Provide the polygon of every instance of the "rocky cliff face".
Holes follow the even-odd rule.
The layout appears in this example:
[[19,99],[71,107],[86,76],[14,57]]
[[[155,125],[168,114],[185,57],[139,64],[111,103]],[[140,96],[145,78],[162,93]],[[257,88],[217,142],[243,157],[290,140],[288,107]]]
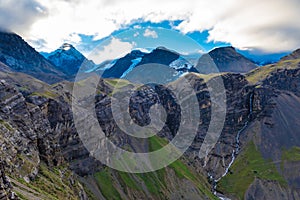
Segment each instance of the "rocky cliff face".
[[[24,97],[14,88],[9,85],[3,80],[1,83],[1,113],[0,111],[1,121],[2,136],[1,142],[2,142],[1,146],[3,159],[10,165],[14,163],[18,168],[9,170],[17,170],[20,176],[21,176],[28,180],[35,177],[37,172],[37,166],[39,165],[40,161],[39,155],[37,149],[37,141],[38,137],[43,137],[43,135],[49,132],[49,128],[43,119],[39,112],[41,112],[35,106],[27,105]],[[31,163],[28,168],[23,167],[25,162]],[[32,114],[35,118],[29,118]],[[31,157],[31,159],[27,159],[27,155]],[[37,122],[41,122],[38,124]]]
[[[265,101],[263,101],[256,99],[257,103],[265,102],[264,109],[259,118],[259,125],[256,126],[261,130],[254,140],[263,157],[266,159],[271,159],[275,164],[280,173],[286,181],[288,187],[284,186],[279,190],[277,183],[274,183],[274,193],[270,192],[263,195],[267,196],[274,194],[276,190],[286,192],[282,192],[286,199],[298,199],[300,191],[299,186],[300,182],[298,177],[300,175],[298,170],[291,170],[299,168],[299,161],[297,158],[298,153],[297,148],[300,144],[298,127],[300,126],[299,104],[300,106],[299,90],[300,82],[299,77],[300,71],[299,68],[290,70],[282,69],[274,73],[264,81],[263,86],[267,88],[260,96],[267,96]],[[248,192],[248,194],[256,191],[251,189],[254,187],[261,187],[266,185],[263,180],[259,182],[255,182]],[[267,184],[271,188],[272,182]]]
[[[39,181],[44,180],[45,185],[50,184],[50,181],[62,179],[64,184],[72,179],[71,174],[58,176],[45,167],[43,163],[45,163],[51,168],[62,166],[63,160],[63,156],[57,142],[56,134],[57,130],[51,127],[51,119],[44,112],[43,107],[38,107],[44,102],[48,101],[45,97],[39,97],[27,96],[26,98],[13,87],[4,80],[1,80],[0,87],[1,100],[0,103],[0,124],[1,136],[0,144],[1,158],[1,173],[6,173],[13,181],[18,195],[24,195],[28,197],[28,193],[33,189],[28,186],[29,182],[33,186],[40,185]],[[74,185],[68,186],[64,185],[67,193],[71,192],[70,197],[74,198],[79,195],[80,187],[74,181]],[[10,196],[8,184],[8,179],[3,178],[5,192],[7,189]],[[55,189],[48,185],[49,195],[52,190],[57,192],[60,186]],[[35,191],[34,197],[40,196],[39,192]],[[60,168],[61,172],[64,170],[69,173],[68,169]],[[59,194],[62,199],[66,194]]]
[[[267,77],[260,85],[250,85],[245,76],[237,74],[222,74],[226,90],[227,102],[227,111],[225,125],[220,138],[213,151],[208,154],[207,158],[200,160],[196,157],[204,138],[211,116],[210,99],[206,81],[195,74],[190,74],[188,79],[193,86],[197,94],[201,115],[199,131],[193,144],[185,155],[184,163],[190,163],[192,173],[197,172],[204,178],[208,173],[215,179],[221,177],[226,171],[232,160],[232,155],[236,156],[236,162],[238,163],[249,143],[253,141],[264,159],[281,160],[286,155],[282,162],[274,163],[281,177],[288,183],[287,187],[277,180],[259,177],[251,182],[244,192],[246,199],[250,199],[260,194],[264,197],[270,198],[279,195],[271,192],[265,188],[272,188],[272,191],[281,191],[280,196],[297,199],[297,184],[299,184],[297,172],[291,173],[291,169],[298,166],[298,160],[289,160],[290,146],[299,146],[297,131],[298,124],[299,92],[299,69],[281,69]],[[105,167],[90,156],[82,144],[74,126],[70,104],[72,84],[67,82],[60,83],[50,87],[44,87],[36,93],[21,93],[5,81],[1,81],[1,124],[2,142],[3,156],[2,160],[6,162],[5,171],[29,182],[34,182],[39,176],[42,163],[52,168],[68,164],[69,168],[81,176],[92,177],[82,180],[96,193],[100,193],[106,198],[111,197],[106,192],[92,185],[102,184],[96,181],[93,174],[105,172]],[[180,119],[178,107],[167,90],[158,86],[149,86],[140,88],[131,98],[130,111],[135,122],[142,125],[149,123],[149,108],[157,102],[169,110],[169,117],[165,126],[159,135],[172,140],[179,124],[173,119]],[[119,146],[141,152],[149,150],[148,142],[128,136],[119,129],[114,121],[110,110],[113,86],[110,80],[100,82],[98,94],[96,98],[96,109],[99,122],[107,136]],[[111,171],[106,175],[112,179],[117,192],[123,197],[134,198],[153,195],[147,187],[148,181],[152,179],[157,181],[156,176],[143,179],[145,185],[140,192],[127,185],[126,179],[116,171]],[[175,166],[165,170],[169,176],[165,175],[163,179],[174,186],[161,184],[162,197],[172,195],[179,182]],[[200,193],[198,187],[194,188],[195,193],[187,190],[193,188],[195,183],[192,179],[186,178],[189,187],[177,193],[176,197],[192,195],[210,198],[208,194]],[[240,133],[240,152],[232,154],[237,148],[237,136],[248,120],[248,125],[244,131]],[[236,172],[236,165],[228,173],[223,179],[230,179]],[[237,198],[220,186],[218,190],[234,199]],[[133,175],[128,178],[135,183],[140,177]],[[125,87],[135,90],[133,84],[128,83]],[[252,109],[252,113],[249,119],[250,109]],[[120,177],[120,181],[116,181],[116,177]],[[125,186],[127,194],[123,194]],[[116,92],[122,92],[121,88]],[[249,107],[252,100],[252,108]],[[210,187],[206,182],[206,188]],[[154,195],[153,199],[159,198]],[[286,152],[281,149],[286,148]]]
[[[60,83],[53,86],[52,90],[43,93],[42,91],[30,94],[24,93],[25,97],[3,79],[1,90],[1,105],[2,111],[1,120],[1,135],[5,136],[0,141],[5,141],[1,146],[3,150],[2,155],[6,165],[5,170],[13,179],[18,184],[13,191],[18,191],[18,194],[29,197],[29,192],[19,189],[24,187],[28,190],[33,190],[28,186],[37,184],[40,179],[44,179],[45,174],[52,179],[56,179],[56,177],[50,169],[58,169],[59,173],[66,173],[64,166],[66,166],[80,176],[92,176],[92,180],[84,178],[82,180],[93,192],[103,194],[108,200],[111,196],[104,191],[102,187],[94,189],[93,184],[103,184],[101,179],[97,180],[97,175],[106,171],[101,163],[89,156],[89,153],[82,144],[77,133],[73,123],[72,114],[70,106],[70,83]],[[195,197],[208,198],[209,194],[209,185],[202,185],[200,189],[196,180],[206,181],[201,174],[193,176],[189,174],[194,173],[192,168],[190,172],[185,168],[185,161],[179,161],[178,166],[164,170],[160,173],[146,174],[141,176],[133,175],[127,178],[123,175],[116,171],[111,171],[106,175],[112,178],[117,194],[122,196],[122,198],[142,198],[146,196],[153,199],[168,197],[173,198],[186,197],[184,198]],[[112,89],[109,83],[103,83],[100,88],[102,94],[96,97],[97,102],[96,107],[100,123],[111,140],[121,147],[125,147],[129,145],[131,149],[145,151],[150,148],[148,142],[131,138],[118,129],[113,120],[110,109],[110,97],[103,92],[111,93]],[[147,112],[143,112],[139,110],[138,104],[147,107],[155,102],[155,99],[151,102],[144,101],[142,97],[148,96],[154,94],[154,90],[146,87],[132,99],[132,113],[141,112],[136,118],[141,123],[147,123]],[[80,186],[76,185],[76,179],[70,175],[66,176],[62,174],[60,177],[64,182],[72,181],[72,184],[66,189],[73,194],[72,198],[79,198],[84,199],[85,197]],[[166,134],[172,136],[172,131],[173,125],[170,117]],[[127,182],[128,178],[135,186],[137,180],[142,180],[142,187],[138,189]],[[160,182],[160,187],[149,185],[149,181]],[[187,187],[182,187],[179,191],[177,188],[181,185],[181,181],[185,181]],[[166,92],[164,106],[169,103],[168,97]],[[165,181],[172,181],[172,185],[166,185]],[[42,195],[36,192],[35,197]],[[128,192],[124,195],[124,189]],[[120,177],[119,181],[115,178]],[[66,194],[60,194],[61,197]],[[184,167],[182,170],[179,166]],[[18,144],[16,147],[14,143]],[[44,183],[47,185],[48,181]]]
[[3,163],[0,163],[0,198],[1,200],[8,199],[19,199],[17,195],[13,192],[12,191],[12,187],[10,179],[6,176]]
[[[300,144],[298,126],[299,128],[299,107],[300,103],[299,98],[299,68],[282,68],[282,63],[279,63],[276,69],[271,73],[262,81],[257,83],[253,89],[253,113],[249,124],[241,136],[242,151],[233,165],[228,175],[221,180],[220,189],[233,199],[299,199],[299,178],[299,171],[291,169],[298,169],[299,163],[298,157],[299,153],[298,148]],[[235,191],[232,188],[239,188],[239,191]],[[255,159],[256,163],[250,161]],[[231,190],[229,187],[225,185],[231,185]],[[289,60],[289,63],[296,62]],[[245,161],[248,165],[244,165]]]
[[[237,74],[227,74],[221,75],[226,89],[227,103],[227,111],[225,125],[220,138],[214,149],[205,159],[199,160],[196,156],[203,141],[211,116],[210,99],[206,81],[195,74],[190,74],[188,79],[193,86],[197,94],[201,115],[199,131],[193,144],[187,152],[183,162],[193,166],[190,170],[193,173],[197,171],[203,179],[208,173],[215,179],[221,177],[226,171],[232,160],[232,155],[236,157],[237,164],[249,142],[254,141],[264,159],[282,160],[282,154],[289,154],[281,151],[281,149],[299,145],[297,133],[291,129],[296,130],[298,125],[299,89],[299,69],[282,69],[265,79],[261,85],[250,85],[245,76]],[[66,165],[78,175],[92,177],[83,181],[95,192],[110,197],[102,190],[92,184],[100,184],[94,178],[93,174],[105,171],[105,167],[90,156],[82,144],[74,126],[70,104],[72,83],[64,82],[55,85],[50,88],[45,86],[36,93],[19,92],[6,81],[1,81],[1,125],[2,140],[3,157],[6,163],[5,171],[29,182],[34,182],[39,175],[42,163],[52,168]],[[149,86],[140,88],[131,98],[130,111],[135,122],[142,125],[149,123],[149,108],[157,102],[169,110],[169,117],[165,126],[159,135],[172,140],[179,124],[173,119],[180,119],[179,108],[172,99],[172,95],[161,86]],[[98,94],[96,98],[96,109],[99,122],[107,136],[119,146],[141,152],[148,151],[149,146],[147,141],[128,136],[119,129],[114,121],[110,110],[113,87],[113,81],[100,82]],[[276,165],[281,175],[288,183],[288,189],[280,189],[283,195],[296,199],[298,179],[298,174],[291,173],[290,169],[297,166],[297,161],[287,159],[282,163]],[[274,194],[264,188],[272,186],[273,190],[286,187],[276,180],[270,181],[266,178],[251,182],[245,193],[245,198],[249,199],[261,192],[264,196],[270,197]],[[133,188],[126,185],[126,181],[116,181],[120,174],[114,170],[107,174],[113,181],[118,193],[124,197],[140,197],[144,195],[151,196],[146,185],[140,192]],[[170,181],[174,184],[179,181],[175,167],[171,167],[167,171],[168,176],[164,180]],[[195,187],[195,193],[184,191],[180,192],[175,196],[188,194],[210,198],[208,194],[204,194]],[[168,196],[175,191],[171,187],[162,185],[162,196]],[[248,120],[248,125],[244,131],[240,133],[240,153],[234,152],[237,148],[237,136]],[[219,191],[230,196],[234,199],[237,198],[219,186]],[[128,178],[134,182],[141,178],[133,174]],[[230,168],[228,174],[223,179],[235,174],[234,168]],[[187,178],[191,189],[196,182]],[[135,90],[133,84],[128,83],[125,87]],[[127,194],[122,194],[123,187],[127,188]],[[253,124],[260,123],[259,129]],[[147,175],[144,184],[150,179]],[[249,101],[253,101],[251,109]],[[250,109],[253,110],[249,119]],[[174,169],[176,175],[171,175]],[[211,187],[206,183],[206,188]],[[122,92],[121,88],[116,92]]]

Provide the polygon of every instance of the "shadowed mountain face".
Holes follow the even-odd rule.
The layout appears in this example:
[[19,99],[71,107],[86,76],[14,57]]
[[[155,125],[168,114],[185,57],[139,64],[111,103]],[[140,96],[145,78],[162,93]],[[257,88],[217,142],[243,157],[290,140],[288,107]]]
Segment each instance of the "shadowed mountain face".
[[11,71],[9,67],[3,63],[1,61],[0,64],[0,71],[7,72]]
[[175,52],[171,52],[171,51],[163,47],[158,47],[150,53],[145,55],[139,64],[140,65],[146,64],[149,63],[158,63],[163,65],[167,65],[171,64],[174,60],[178,59],[180,55],[179,54]]
[[57,82],[67,78],[64,73],[58,70],[55,66],[51,64],[42,56],[30,46],[19,36],[13,33],[0,32],[0,61],[9,67],[13,71],[26,73],[46,82],[51,83]]
[[130,66],[135,67],[134,65],[137,65],[141,60],[145,53],[144,53],[140,51],[136,50],[137,51],[133,51],[125,56],[119,59],[108,69],[106,69],[102,75],[103,78],[118,78],[122,77],[124,73],[126,73],[127,70],[129,70]]
[[[146,67],[151,68],[151,64],[156,64],[163,65],[170,68],[174,71],[172,76],[176,77],[184,72],[195,72],[194,67],[186,60],[177,53],[169,50],[163,47],[158,47],[149,53],[145,53],[138,50],[135,50],[123,57],[114,61],[108,69],[106,69],[102,75],[103,78],[125,78],[126,80],[126,75],[134,69],[144,65],[150,65]],[[153,67],[153,73],[160,73]]]
[[253,62],[237,52],[233,47],[220,47],[222,48],[217,48],[211,51],[207,54],[204,54],[198,61],[196,68],[197,69],[199,73],[207,74],[208,73],[229,72],[244,73],[248,72],[253,69],[257,67]]

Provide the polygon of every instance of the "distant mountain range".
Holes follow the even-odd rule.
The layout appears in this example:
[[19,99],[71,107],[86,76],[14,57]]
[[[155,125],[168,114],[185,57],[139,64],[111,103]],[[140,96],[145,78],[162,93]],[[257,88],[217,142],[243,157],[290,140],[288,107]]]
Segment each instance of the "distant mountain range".
[[163,47],[159,47],[149,52],[143,52],[139,50],[134,50],[123,57],[96,65],[93,61],[89,60],[71,45],[66,42],[56,50],[50,53],[41,52],[41,55],[30,46],[19,36],[13,33],[0,32],[0,61],[13,71],[26,73],[46,82],[53,83],[63,80],[73,80],[80,67],[83,66],[82,71],[86,73],[95,72],[99,74],[104,78],[125,78],[133,69],[146,64],[157,64],[169,66],[174,72],[173,76],[177,78],[185,72],[194,72],[206,74],[208,73],[227,72],[245,73],[258,67],[255,63],[238,52],[232,47],[222,47],[214,49],[208,53],[201,56],[195,65],[191,64],[187,57]]
[[123,57],[115,60],[106,62],[101,65],[98,65],[94,71],[103,71],[102,77],[107,78],[125,78],[126,80],[126,75],[134,68],[147,64],[159,64],[168,66],[178,72],[173,74],[174,77],[178,77],[186,72],[195,72],[204,74],[222,72],[235,72],[244,73],[254,69],[257,65],[239,53],[232,47],[225,47],[217,48],[213,50],[207,54],[202,55],[195,66],[190,63],[184,56],[178,53],[163,47],[158,47],[149,53],[145,53],[138,50],[135,50]]

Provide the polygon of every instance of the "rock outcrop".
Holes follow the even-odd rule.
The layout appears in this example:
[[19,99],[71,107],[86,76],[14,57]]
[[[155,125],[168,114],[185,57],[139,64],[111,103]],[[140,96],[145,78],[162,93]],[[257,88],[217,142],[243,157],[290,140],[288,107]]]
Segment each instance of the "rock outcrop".
[[4,168],[4,164],[3,161],[0,161],[0,199],[2,200],[6,200],[8,199],[13,200],[17,200],[19,199],[17,195],[12,191],[12,185],[10,179],[6,176]]

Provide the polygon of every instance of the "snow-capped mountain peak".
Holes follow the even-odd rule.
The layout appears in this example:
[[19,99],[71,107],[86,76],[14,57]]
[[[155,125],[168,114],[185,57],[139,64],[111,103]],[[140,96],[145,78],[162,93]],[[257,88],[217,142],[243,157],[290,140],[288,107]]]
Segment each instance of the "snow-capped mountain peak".
[[91,61],[90,61],[73,46],[71,44],[65,43],[56,50],[52,52],[47,55],[46,56],[47,59],[65,73],[69,75],[75,75],[84,61],[86,61],[85,63],[85,67],[86,69],[90,69],[94,68],[95,64]]
[[69,49],[74,48],[71,44],[65,43],[58,49],[60,49],[66,51],[71,50]]

